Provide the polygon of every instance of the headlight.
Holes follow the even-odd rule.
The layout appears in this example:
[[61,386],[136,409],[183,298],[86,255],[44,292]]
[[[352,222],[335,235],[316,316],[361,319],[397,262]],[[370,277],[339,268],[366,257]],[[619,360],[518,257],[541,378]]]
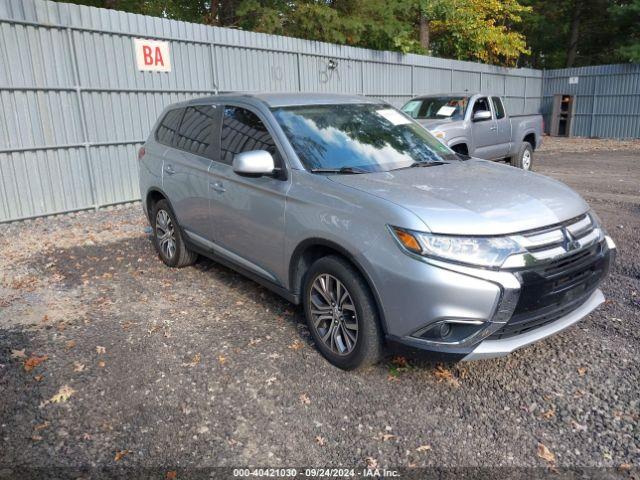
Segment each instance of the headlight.
[[391,230],[395,237],[403,247],[413,253],[428,257],[472,265],[487,267],[500,267],[510,255],[526,251],[513,240],[507,237],[466,237],[443,235],[410,231],[391,226]]

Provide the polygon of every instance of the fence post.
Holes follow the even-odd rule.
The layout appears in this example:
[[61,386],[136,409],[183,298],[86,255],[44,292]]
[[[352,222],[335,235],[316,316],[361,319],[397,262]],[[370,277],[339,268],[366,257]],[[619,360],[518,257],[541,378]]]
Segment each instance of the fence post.
[[598,81],[599,75],[594,75],[594,83],[592,93],[592,109],[591,113],[590,132],[590,137],[592,138],[594,137],[595,123],[596,104],[597,96],[597,91]]
[[219,84],[218,71],[216,62],[217,60],[215,50],[215,45],[212,41],[209,44],[211,63],[211,69],[212,79],[214,83],[214,91],[215,95],[219,95]]
[[65,27],[69,44],[72,67],[74,74],[74,88],[78,102],[85,154],[86,163],[89,180],[89,187],[91,194],[91,201],[95,210],[99,208],[98,194],[92,166],[90,151],[90,145],[86,113],[82,91],[79,68],[78,63],[75,42],[72,30],[70,26]]

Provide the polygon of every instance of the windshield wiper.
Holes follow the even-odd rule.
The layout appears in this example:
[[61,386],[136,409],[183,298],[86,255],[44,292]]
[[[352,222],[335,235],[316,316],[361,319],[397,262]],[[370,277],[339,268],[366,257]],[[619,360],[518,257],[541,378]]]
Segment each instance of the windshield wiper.
[[416,167],[428,167],[447,164],[451,162],[439,161],[418,161],[420,162],[415,162],[408,166],[411,168]]
[[315,168],[310,170],[310,172],[315,173],[328,173],[349,174],[355,174],[370,173],[369,171],[356,167],[342,167],[340,168]]

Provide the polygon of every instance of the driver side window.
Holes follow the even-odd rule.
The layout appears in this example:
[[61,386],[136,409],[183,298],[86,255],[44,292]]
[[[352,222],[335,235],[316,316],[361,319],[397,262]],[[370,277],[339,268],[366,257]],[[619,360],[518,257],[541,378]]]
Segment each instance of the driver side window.
[[490,108],[488,100],[486,97],[481,97],[483,98],[480,98],[475,101],[472,114],[474,114],[479,111],[487,111],[491,112],[491,108]]

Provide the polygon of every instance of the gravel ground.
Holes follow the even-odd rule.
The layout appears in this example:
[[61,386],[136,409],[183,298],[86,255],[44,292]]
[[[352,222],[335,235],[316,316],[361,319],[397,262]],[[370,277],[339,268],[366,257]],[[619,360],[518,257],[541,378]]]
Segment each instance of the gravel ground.
[[563,333],[501,359],[451,365],[398,356],[363,371],[343,372],[329,365],[314,349],[299,309],[230,270],[206,260],[182,270],[167,269],[155,256],[139,205],[6,225],[0,231],[0,442],[0,478],[13,476],[15,466],[108,468],[153,467],[169,473],[176,468],[255,465],[270,466],[507,466],[551,468],[614,467],[611,471],[634,472],[640,459],[639,395],[640,261],[638,234],[640,227],[640,147],[634,149],[538,155],[536,170],[569,183],[591,203],[618,244],[619,260],[603,287],[608,302],[588,318]]

